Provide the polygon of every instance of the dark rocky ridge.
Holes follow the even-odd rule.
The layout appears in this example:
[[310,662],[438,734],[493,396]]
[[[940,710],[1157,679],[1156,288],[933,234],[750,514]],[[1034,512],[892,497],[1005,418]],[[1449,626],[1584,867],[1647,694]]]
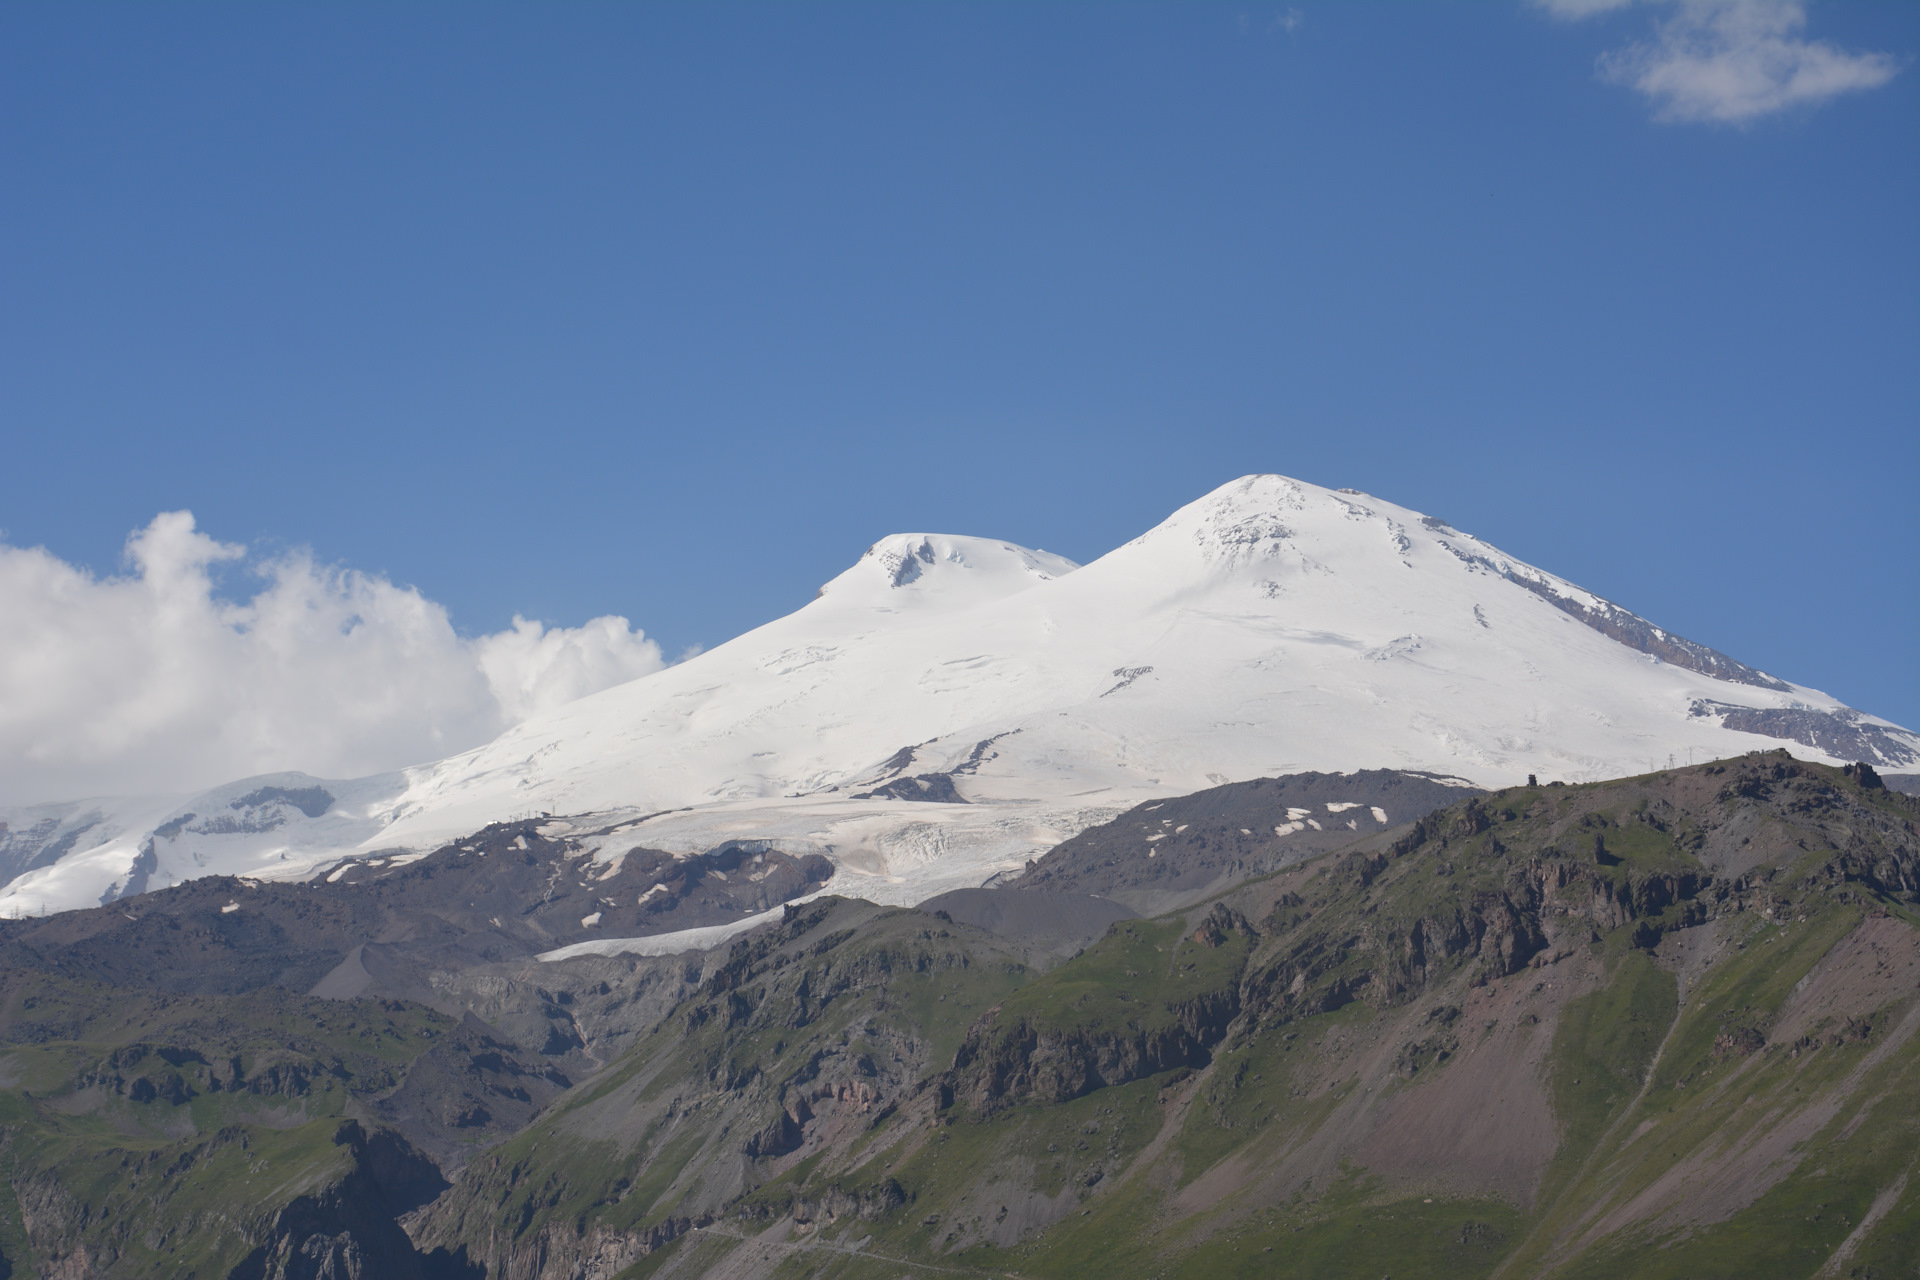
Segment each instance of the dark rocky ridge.
[[436,1198],[448,1185],[435,1164],[391,1131],[368,1132],[357,1121],[342,1121],[332,1141],[351,1152],[352,1164],[346,1175],[324,1187],[302,1192],[277,1211],[261,1233],[266,1238],[228,1274],[227,1280],[303,1280],[307,1277],[380,1277],[384,1280],[452,1280],[466,1269],[421,1256],[395,1220]]
[[10,830],[5,822],[0,821],[0,886],[8,883],[26,872],[51,865],[72,850],[79,838],[99,823],[97,813],[89,820],[83,820],[61,832],[58,818],[46,818],[23,830]]
[[1232,783],[1184,796],[1139,805],[1107,823],[1085,830],[1000,882],[1014,889],[1094,894],[1122,902],[1146,914],[1156,914],[1297,861],[1384,832],[1477,792],[1453,779],[1409,771],[1367,770],[1349,774],[1307,773]]
[[[1463,551],[1442,539],[1440,544],[1463,563],[1524,588],[1570,616],[1623,645],[1676,665],[1717,679],[1783,692],[1791,690],[1788,684],[1709,647],[1670,633],[1620,606],[1596,597],[1594,606],[1561,594],[1547,581],[1516,571],[1510,564]],[[1457,533],[1446,522],[1427,516],[1422,521],[1429,530],[1439,533]]]
[[908,775],[906,771],[913,767],[917,751],[929,743],[923,743],[902,748],[879,766],[868,789],[854,793],[852,799],[890,799],[936,803],[970,803],[956,785],[955,778],[976,774],[980,766],[996,757],[993,747],[996,742],[1020,731],[1014,730],[981,740],[974,745],[966,759],[951,769]]
[[869,790],[853,794],[852,799],[890,799],[934,803],[970,803],[956,790],[951,773],[933,773],[896,778],[878,785]]
[[238,992],[271,985],[306,992],[325,982],[326,995],[425,995],[424,972],[507,962],[591,938],[647,935],[731,922],[819,888],[833,873],[827,859],[729,847],[689,857],[636,847],[613,868],[586,860],[572,842],[540,835],[541,820],[496,824],[416,861],[376,858],[342,864],[306,883],[260,882],[213,876],[98,908],[0,923],[0,964],[183,993]]
[[1786,708],[1754,708],[1714,701],[1696,700],[1690,706],[1690,714],[1697,717],[1717,717],[1725,728],[1801,743],[1834,757],[1874,760],[1881,765],[1902,766],[1920,762],[1920,755],[1910,735],[1868,722],[1859,712],[1837,712],[1801,706]]

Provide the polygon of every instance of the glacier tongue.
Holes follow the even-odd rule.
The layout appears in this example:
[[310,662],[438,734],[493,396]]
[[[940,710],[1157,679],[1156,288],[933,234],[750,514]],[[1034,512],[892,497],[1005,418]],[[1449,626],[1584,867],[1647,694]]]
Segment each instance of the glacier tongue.
[[90,905],[126,881],[143,848],[166,852],[165,874],[306,875],[332,858],[434,846],[504,817],[534,813],[593,815],[598,857],[640,844],[688,853],[745,838],[832,857],[845,875],[835,890],[898,903],[978,882],[1141,800],[1259,776],[1386,767],[1432,771],[1490,786],[1549,776],[1579,781],[1787,745],[1802,757],[1900,767],[1920,761],[1920,736],[1685,640],[1433,518],[1354,491],[1334,491],[1278,476],[1246,476],[1188,505],[1153,530],[1085,566],[996,540],[921,533],[884,538],[805,607],[681,664],[532,718],[483,747],[385,779],[313,784],[354,796],[351,816],[308,816],[281,804],[277,826],[247,833],[200,830],[157,842],[152,833],[205,799],[126,821],[124,834],[26,870],[0,892],[0,910]]

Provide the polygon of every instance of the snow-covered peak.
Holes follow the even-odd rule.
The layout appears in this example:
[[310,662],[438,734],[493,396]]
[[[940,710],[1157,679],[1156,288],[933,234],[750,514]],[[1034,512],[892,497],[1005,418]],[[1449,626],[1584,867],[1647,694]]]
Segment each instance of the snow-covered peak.
[[1262,474],[1237,478],[1176,511],[1164,522],[1106,558],[1132,563],[1157,562],[1182,575],[1259,570],[1278,564],[1324,572],[1338,565],[1353,569],[1368,564],[1399,567],[1424,530],[1448,528],[1443,523],[1353,490],[1333,490],[1280,475]]
[[1298,534],[1301,516],[1317,501],[1323,506],[1328,492],[1281,475],[1248,475],[1225,485],[1180,510],[1145,537],[1149,544],[1156,539],[1191,540],[1204,564],[1238,566],[1283,556]]
[[1626,648],[1719,680],[1787,693],[1794,687],[1701,644],[1679,637],[1562,578],[1519,560],[1438,518],[1350,489],[1328,489],[1282,475],[1242,476],[1182,508],[1154,529],[1088,566],[1080,578],[1083,587],[1114,579],[1126,580],[1137,594],[1172,601],[1218,590],[1230,580],[1250,589],[1284,615],[1351,624],[1371,615],[1377,625],[1395,614],[1440,620],[1470,603],[1479,626],[1485,629],[1493,593],[1479,579],[1502,579]]
[[[310,869],[314,864],[355,849],[387,828],[406,781],[401,774],[385,774],[350,780],[327,780],[294,771],[242,778],[191,797],[99,799],[0,811],[0,874],[10,880],[0,914],[13,915],[102,903],[212,873],[271,877]],[[35,873],[51,874],[53,883],[36,890]]]
[[878,540],[855,564],[820,588],[819,598],[833,608],[856,607],[887,611],[961,608],[995,600],[1071,573],[1079,566],[1067,558],[997,540],[944,534],[900,533]]
[[10,813],[18,874],[0,904],[82,905],[124,886],[217,871],[302,874],[344,855],[427,849],[506,817],[546,811],[610,833],[592,846],[619,853],[625,841],[688,853],[743,839],[831,856],[849,877],[843,891],[900,903],[982,880],[1139,801],[1261,776],[1383,768],[1424,770],[1495,786],[1537,776],[1587,781],[1784,745],[1804,757],[1908,771],[1920,763],[1920,736],[1691,642],[1432,517],[1359,492],[1259,474],[1229,482],[1086,567],[1000,540],[919,533],[885,537],[804,607],[666,670],[535,715],[484,747],[360,786],[296,778],[248,780],[136,820],[131,813],[67,840],[91,814]]

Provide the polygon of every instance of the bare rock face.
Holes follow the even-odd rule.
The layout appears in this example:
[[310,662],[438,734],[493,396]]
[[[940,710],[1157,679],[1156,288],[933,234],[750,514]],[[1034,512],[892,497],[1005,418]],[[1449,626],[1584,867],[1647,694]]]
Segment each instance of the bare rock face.
[[1696,700],[1689,706],[1692,717],[1716,718],[1724,728],[1786,740],[1838,757],[1870,757],[1898,767],[1920,763],[1920,752],[1915,749],[1911,736],[1898,728],[1878,724],[1852,709],[1829,710],[1800,706],[1784,708],[1756,708],[1708,700]]
[[44,1274],[58,1280],[91,1280],[102,1273],[109,1256],[98,1245],[88,1241],[84,1234],[93,1214],[67,1190],[56,1175],[43,1172],[16,1181],[14,1187],[27,1240],[40,1257]]
[[435,1003],[431,974],[510,962],[594,938],[646,936],[737,921],[823,887],[835,870],[827,858],[731,845],[690,857],[636,847],[609,865],[588,860],[573,841],[541,835],[539,820],[492,826],[415,861],[375,859],[344,864],[303,885],[210,877],[107,906],[39,919],[0,921],[0,963],[179,993],[231,993],[279,986],[335,998],[389,995]]
[[1250,878],[1403,825],[1477,792],[1454,779],[1407,771],[1367,770],[1349,774],[1306,773],[1227,784],[1194,794],[1140,805],[1055,847],[1005,884],[1023,891],[1070,892],[1102,896],[1151,914],[1167,910]]

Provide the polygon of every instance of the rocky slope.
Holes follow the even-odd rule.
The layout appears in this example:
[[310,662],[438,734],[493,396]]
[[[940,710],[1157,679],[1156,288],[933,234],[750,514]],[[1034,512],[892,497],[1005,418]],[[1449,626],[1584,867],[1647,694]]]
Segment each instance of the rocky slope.
[[[500,1062],[496,1046],[430,1011],[396,1002],[301,1000],[283,992],[207,997],[166,996],[13,969],[0,992],[0,1256],[10,1276],[72,1277],[199,1275],[265,1280],[318,1275],[419,1278],[435,1275],[395,1221],[447,1188],[441,1168],[397,1127],[377,1122],[378,1100],[406,1080],[409,1061],[426,1052],[465,1057],[468,1094],[485,1093],[504,1111],[518,1103],[522,1120],[567,1082]],[[457,1119],[447,1116],[435,1127],[456,1133]]]
[[323,995],[422,994],[413,972],[428,963],[457,968],[527,956],[607,937],[639,937],[732,923],[818,889],[834,874],[829,860],[726,844],[704,855],[676,855],[629,844],[599,861],[551,820],[494,824],[426,855],[349,860],[322,868],[311,881],[269,881],[217,876],[189,881],[164,894],[45,917],[0,920],[0,961],[114,980],[127,976],[120,967],[158,961],[191,991],[242,990],[269,983],[303,991],[332,976]]
[[[168,986],[204,962],[209,991],[154,997],[77,940],[15,938],[0,1029],[1,1249],[15,1275],[448,1276],[545,1280],[655,1276],[998,1276],[1627,1277],[1912,1275],[1919,1252],[1920,805],[1873,776],[1768,753],[1601,783],[1452,792],[1445,806],[1266,870],[1229,867],[1201,822],[1151,848],[1204,892],[1168,913],[1120,916],[1082,952],[1062,960],[1057,937],[1116,907],[1054,888],[985,891],[990,902],[914,911],[832,896],[787,906],[778,922],[704,955],[484,960],[428,983],[438,1008],[395,997],[325,1000],[230,986],[234,968],[214,946],[165,941]],[[1283,781],[1189,798],[1181,813],[1230,823],[1331,783]],[[1083,845],[1050,863],[1078,875],[1113,871]]]
[[579,847],[540,820],[492,826],[428,856],[355,861],[296,884],[209,877],[103,908],[0,923],[0,1173],[14,1193],[0,1192],[0,1275],[90,1276],[209,1275],[261,1280],[301,1277],[467,1277],[471,1267],[415,1249],[395,1220],[441,1192],[472,1156],[524,1127],[558,1094],[620,1052],[624,1039],[651,1027],[699,984],[700,958],[592,957],[564,966],[571,987],[535,958],[541,951],[598,937],[601,919],[630,936],[733,922],[818,886],[832,869],[823,859],[728,848],[687,858],[636,847],[585,877]]
[[1399,770],[1364,770],[1351,774],[1303,773],[1230,784],[1143,804],[1061,843],[1021,871],[998,878],[998,883],[1024,891],[1073,891],[1103,896],[1154,914],[1199,901],[1249,878],[1412,821],[1477,791],[1462,780]]
[[1919,806],[1872,778],[1771,754],[1601,784],[1513,788],[1453,804],[1380,843],[1322,855],[1166,918],[1122,921],[1084,954],[1041,973],[983,933],[918,914],[829,900],[795,910],[777,933],[747,941],[627,1057],[492,1153],[413,1222],[415,1238],[507,1276],[894,1275],[907,1263],[983,1275],[1621,1276],[1910,1275],[1920,1233],[1920,1192],[1909,1183],[1920,1098]]

